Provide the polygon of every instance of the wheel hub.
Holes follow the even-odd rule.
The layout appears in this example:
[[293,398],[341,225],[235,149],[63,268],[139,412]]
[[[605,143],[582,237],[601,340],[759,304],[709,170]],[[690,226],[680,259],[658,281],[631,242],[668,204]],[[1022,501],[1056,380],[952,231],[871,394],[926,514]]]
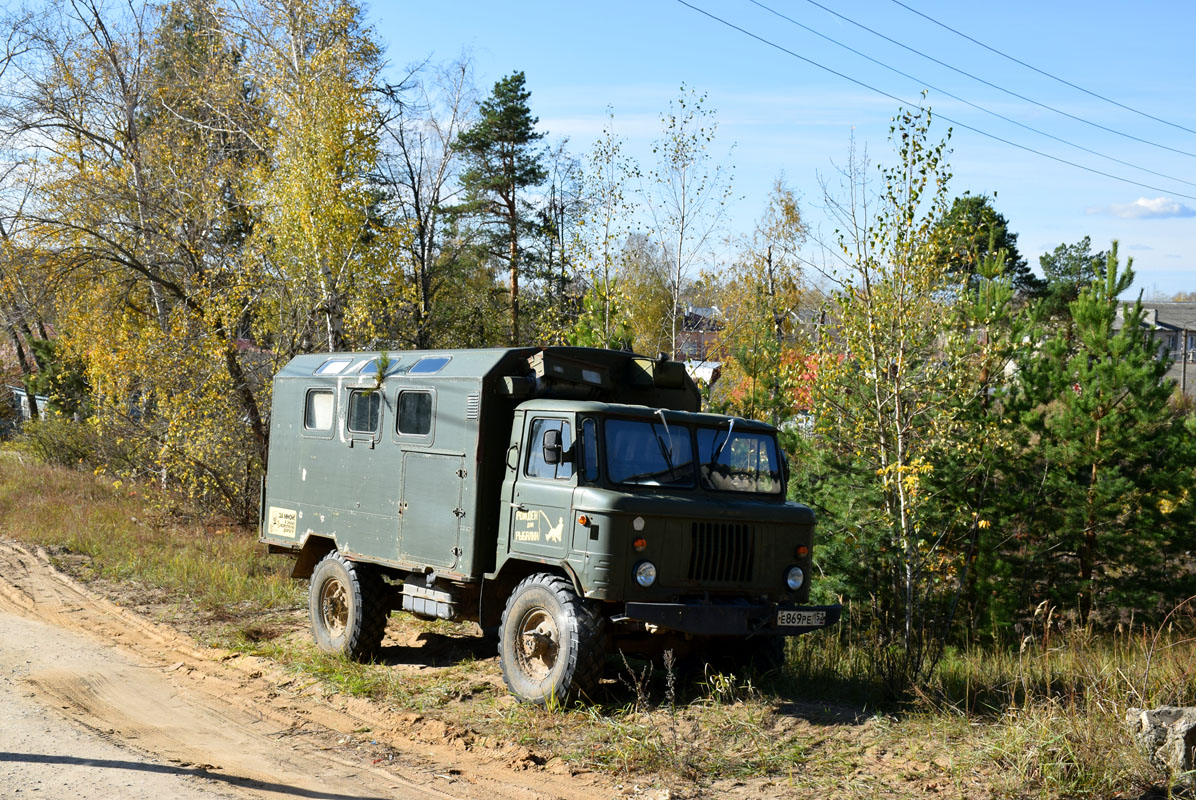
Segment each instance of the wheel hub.
[[324,625],[333,639],[337,638],[343,635],[347,627],[349,612],[346,587],[338,580],[333,579],[328,581],[322,589],[320,606]]
[[520,629],[518,657],[520,664],[528,675],[536,680],[542,680],[553,670],[557,662],[559,650],[559,632],[550,614],[541,609],[536,609],[524,617]]

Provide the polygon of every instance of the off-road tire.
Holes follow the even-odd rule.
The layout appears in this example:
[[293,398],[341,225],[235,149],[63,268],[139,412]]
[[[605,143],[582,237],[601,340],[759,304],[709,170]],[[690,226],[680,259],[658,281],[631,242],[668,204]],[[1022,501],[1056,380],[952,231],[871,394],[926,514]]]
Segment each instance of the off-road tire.
[[370,565],[355,563],[334,550],[316,565],[309,582],[309,612],[313,637],[318,646],[326,652],[339,653],[358,661],[367,660],[375,655],[382,641],[389,612],[383,596],[384,585],[380,577]]
[[551,574],[541,573],[529,576],[517,585],[508,599],[501,620],[498,649],[504,680],[514,696],[523,702],[541,705],[566,701],[590,693],[600,680],[606,656],[607,621],[599,605],[578,597],[569,581]]

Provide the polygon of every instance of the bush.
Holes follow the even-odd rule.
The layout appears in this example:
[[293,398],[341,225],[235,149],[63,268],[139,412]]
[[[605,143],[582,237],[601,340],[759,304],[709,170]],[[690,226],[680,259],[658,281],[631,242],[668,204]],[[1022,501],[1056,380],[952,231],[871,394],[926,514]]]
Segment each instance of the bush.
[[60,466],[75,467],[98,467],[100,449],[99,436],[90,424],[72,421],[64,417],[50,415],[39,419],[26,421],[14,441],[15,449],[30,456],[43,463]]

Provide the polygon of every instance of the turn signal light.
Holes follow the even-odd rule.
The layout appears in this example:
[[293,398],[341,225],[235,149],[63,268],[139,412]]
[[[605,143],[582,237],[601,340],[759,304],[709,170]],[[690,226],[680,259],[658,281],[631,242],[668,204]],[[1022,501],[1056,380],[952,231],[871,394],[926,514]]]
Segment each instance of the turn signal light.
[[633,540],[633,547],[636,552],[642,552],[646,549],[647,543],[646,538],[642,537],[638,537]]
[[582,514],[577,517],[578,524],[584,527],[589,525],[589,519],[587,515]]
[[809,554],[809,547],[803,545],[799,545],[795,551],[797,558],[802,559],[806,558]]

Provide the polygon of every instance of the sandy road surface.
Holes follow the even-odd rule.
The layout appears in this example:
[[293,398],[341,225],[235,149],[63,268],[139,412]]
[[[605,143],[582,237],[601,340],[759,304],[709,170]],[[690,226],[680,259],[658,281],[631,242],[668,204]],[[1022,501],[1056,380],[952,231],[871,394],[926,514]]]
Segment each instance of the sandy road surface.
[[408,739],[415,716],[388,711],[366,701],[325,695],[314,686],[302,686],[269,662],[196,646],[191,639],[106,601],[53,569],[45,555],[0,539],[0,707],[0,797],[175,798],[221,797],[242,798],[484,798],[488,800],[610,797],[620,793],[597,777],[510,769],[510,753],[474,751],[450,736],[438,744]]
[[[78,726],[45,705],[58,699],[38,694],[33,688],[53,687],[54,691],[92,694],[93,700],[105,694],[113,682],[125,682],[130,672],[146,669],[90,640],[37,621],[0,611],[0,798],[89,798],[93,800],[123,800],[140,797],[176,798],[182,800],[238,797],[242,796],[221,786],[220,779],[206,780],[207,772],[197,766],[146,757],[125,746],[94,725]],[[57,700],[68,712],[72,707],[68,702]]]

